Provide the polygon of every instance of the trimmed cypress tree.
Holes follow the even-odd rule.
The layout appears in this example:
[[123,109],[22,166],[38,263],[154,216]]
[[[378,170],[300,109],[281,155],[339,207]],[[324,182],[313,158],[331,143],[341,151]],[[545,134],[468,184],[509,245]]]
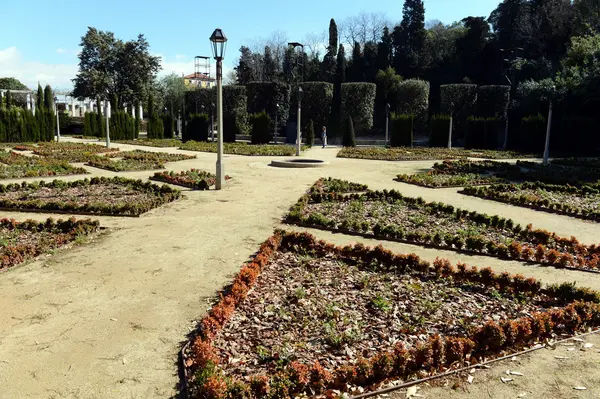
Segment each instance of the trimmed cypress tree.
[[306,144],[310,147],[312,147],[315,139],[314,126],[313,120],[311,118],[308,123],[307,129],[306,140]]
[[344,130],[344,134],[342,143],[344,147],[354,147],[356,146],[355,137],[354,124],[351,116],[348,116],[346,126]]
[[2,95],[0,95],[0,107],[1,109],[4,105],[4,96]]
[[105,133],[104,123],[103,119],[101,102],[99,97],[97,97],[97,109],[98,111],[96,115],[96,130],[95,135],[98,137],[103,137]]
[[48,85],[46,85],[44,91],[44,104],[45,108],[49,109],[53,109],[54,107],[54,96],[51,87]]
[[9,89],[5,93],[6,98],[5,102],[6,104],[6,108],[9,109],[11,108],[12,104],[12,95]]
[[38,83],[37,95],[36,102],[36,108],[41,111],[44,107],[44,92],[40,84]]

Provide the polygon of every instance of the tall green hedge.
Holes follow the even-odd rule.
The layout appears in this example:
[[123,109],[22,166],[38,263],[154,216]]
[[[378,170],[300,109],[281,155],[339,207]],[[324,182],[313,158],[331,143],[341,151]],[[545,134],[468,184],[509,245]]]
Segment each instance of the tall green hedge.
[[396,111],[398,114],[413,115],[415,127],[418,131],[425,131],[427,125],[427,121],[429,108],[429,99],[430,85],[428,81],[410,79],[398,83],[396,87]]
[[164,138],[169,139],[173,138],[174,136],[174,120],[171,114],[167,113],[162,115],[163,126],[163,130]]
[[209,116],[205,113],[199,114],[190,114],[187,126],[184,132],[183,138],[182,138],[184,142],[189,140],[198,141],[208,141]]
[[[264,111],[268,114],[269,118],[274,120],[276,112],[277,114],[278,123],[282,126],[286,124],[288,120],[290,112],[290,104],[291,86],[285,83],[275,82],[251,82],[246,85],[247,93],[247,102],[248,112],[252,114],[260,113]],[[279,103],[279,108],[276,107]]]
[[[135,119],[128,113],[124,111],[118,111],[112,113],[109,122],[109,132],[111,140],[133,140],[135,137]],[[105,135],[105,131],[103,134]]]
[[490,85],[488,86],[479,86],[477,90],[477,116],[488,118],[491,117],[506,120],[509,106],[510,104],[510,86],[500,85]]
[[434,115],[431,117],[429,126],[430,132],[430,138],[429,143],[430,147],[447,147],[448,143],[448,139],[450,124],[450,116],[443,114],[441,115]]
[[41,110],[42,118],[36,118],[31,111],[23,109],[19,107],[12,107],[8,108],[4,106],[0,108],[0,142],[26,142],[49,141],[54,138],[53,133],[49,135],[48,130],[42,131],[43,123],[48,117],[53,115],[52,111],[45,112],[45,110]]
[[412,146],[413,140],[414,116],[410,114],[402,114],[392,113],[390,120],[390,147]]
[[[333,84],[325,82],[305,82],[301,84],[304,94],[302,102],[302,127],[306,127],[311,119],[319,129],[323,126],[326,126],[328,121],[332,106],[334,88]],[[294,114],[297,109],[297,87],[293,87],[291,94],[290,101],[291,113]],[[283,123],[277,123],[282,127]]]
[[360,132],[372,129],[373,123],[374,105],[376,93],[376,85],[372,83],[360,82],[355,82],[351,83],[343,83],[341,86],[341,122],[347,121],[349,117],[352,117],[355,130]]
[[249,130],[247,103],[248,103],[247,90],[245,86],[237,85],[228,85],[223,87],[223,106],[224,114],[223,118],[224,132],[224,136],[223,140],[226,142],[235,142],[237,134],[243,135],[248,134]]
[[251,136],[251,140],[252,144],[268,144],[272,140],[273,134],[271,123],[271,119],[267,113],[263,111],[264,112],[255,113],[250,115]]

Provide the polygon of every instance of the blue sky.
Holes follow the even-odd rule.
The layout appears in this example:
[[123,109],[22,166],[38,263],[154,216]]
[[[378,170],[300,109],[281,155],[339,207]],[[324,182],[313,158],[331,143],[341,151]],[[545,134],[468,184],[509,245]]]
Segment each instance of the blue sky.
[[[124,40],[135,38],[139,32],[145,34],[150,44],[152,52],[163,57],[163,72],[193,73],[193,56],[211,54],[208,38],[215,27],[221,27],[229,39],[225,64],[226,72],[234,66],[241,45],[255,43],[277,31],[291,41],[302,41],[308,33],[321,34],[327,29],[330,18],[334,17],[339,24],[345,19],[363,12],[384,14],[389,21],[396,24],[402,17],[403,0],[381,0],[368,2],[355,0],[305,0],[294,2],[283,0],[244,0],[199,2],[188,0],[172,1],[111,0],[95,1],[53,2],[45,0],[9,1],[2,5],[3,18],[0,27],[0,76],[15,76],[28,85],[35,85],[38,80],[66,90],[77,71],[77,57],[80,39],[89,26],[114,32],[117,37]],[[488,16],[500,0],[425,0],[426,20],[438,20],[448,23],[470,16]]]

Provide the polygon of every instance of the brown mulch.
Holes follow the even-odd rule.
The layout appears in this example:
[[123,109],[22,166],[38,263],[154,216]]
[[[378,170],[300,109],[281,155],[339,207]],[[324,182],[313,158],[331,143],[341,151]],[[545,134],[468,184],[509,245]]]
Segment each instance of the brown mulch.
[[231,319],[213,343],[221,355],[220,363],[228,375],[244,376],[265,373],[288,362],[296,360],[310,364],[316,360],[330,370],[361,357],[371,357],[379,351],[392,348],[396,342],[402,341],[409,346],[434,334],[461,336],[491,320],[514,319],[543,309],[542,303],[548,304],[546,297],[513,297],[480,284],[460,283],[453,280],[371,270],[330,257],[316,258],[290,253],[277,253],[259,277],[256,285],[244,302],[239,305]]

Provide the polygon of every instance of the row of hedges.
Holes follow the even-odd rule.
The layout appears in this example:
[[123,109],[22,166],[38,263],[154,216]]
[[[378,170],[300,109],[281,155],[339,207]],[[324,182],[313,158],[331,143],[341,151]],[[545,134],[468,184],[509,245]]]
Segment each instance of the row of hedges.
[[0,142],[26,142],[51,141],[54,139],[55,117],[53,110],[43,108],[37,110],[35,116],[32,111],[17,107],[0,107]]
[[182,137],[183,141],[186,142],[191,140],[196,141],[208,141],[208,134],[209,124],[208,115],[204,113],[200,114],[190,114],[188,118],[188,123]]

